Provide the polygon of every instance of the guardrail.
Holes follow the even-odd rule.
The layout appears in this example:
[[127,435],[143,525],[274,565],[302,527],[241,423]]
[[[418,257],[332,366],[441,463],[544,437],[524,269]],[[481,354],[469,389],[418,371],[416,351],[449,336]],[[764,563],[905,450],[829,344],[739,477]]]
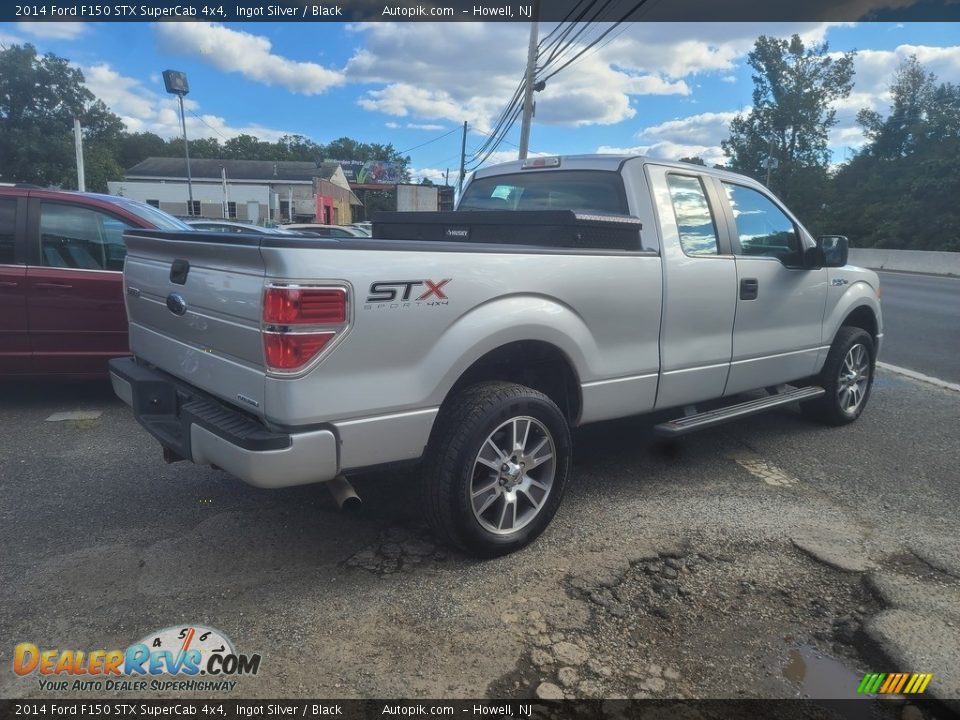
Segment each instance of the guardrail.
[[866,248],[850,248],[849,259],[850,264],[877,270],[886,270],[960,276],[960,252],[893,250]]

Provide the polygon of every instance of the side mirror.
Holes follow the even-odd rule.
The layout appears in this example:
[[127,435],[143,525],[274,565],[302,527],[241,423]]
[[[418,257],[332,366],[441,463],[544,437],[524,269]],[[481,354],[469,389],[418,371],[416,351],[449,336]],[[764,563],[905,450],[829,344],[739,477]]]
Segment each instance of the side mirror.
[[842,267],[846,265],[848,261],[849,242],[847,237],[835,235],[817,237],[817,248],[822,267]]

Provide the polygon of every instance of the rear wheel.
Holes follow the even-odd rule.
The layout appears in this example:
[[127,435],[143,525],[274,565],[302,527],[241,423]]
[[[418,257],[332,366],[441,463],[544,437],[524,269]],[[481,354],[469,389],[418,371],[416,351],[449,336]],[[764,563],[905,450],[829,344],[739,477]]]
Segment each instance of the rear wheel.
[[863,329],[844,325],[837,333],[821,372],[812,382],[825,388],[825,395],[801,405],[801,409],[804,415],[818,421],[833,425],[847,424],[857,419],[867,404],[872,386],[875,366],[875,349],[873,338]]
[[421,479],[424,505],[428,519],[435,530],[453,544],[473,555],[488,557],[507,554],[531,542],[547,527],[559,506],[569,473],[572,452],[568,425],[559,408],[546,395],[527,387],[507,382],[489,382],[466,388],[448,401],[438,418]]

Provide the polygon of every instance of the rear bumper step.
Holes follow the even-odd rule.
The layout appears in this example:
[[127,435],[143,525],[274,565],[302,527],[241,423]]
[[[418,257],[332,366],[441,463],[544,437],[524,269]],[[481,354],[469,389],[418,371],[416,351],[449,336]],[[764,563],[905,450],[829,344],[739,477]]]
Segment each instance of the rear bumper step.
[[825,395],[823,387],[811,386],[802,388],[795,388],[764,397],[725,407],[699,413],[659,424],[654,427],[655,435],[663,437],[677,437],[695,431],[715,426],[734,420],[763,412],[781,406],[800,401],[810,400]]
[[282,487],[333,479],[338,473],[338,455],[336,438],[331,430],[323,429],[291,434],[274,432],[247,415],[165,373],[138,363],[132,358],[110,360],[111,380],[117,395],[131,406],[138,421],[163,446],[165,461],[186,459],[196,463],[217,466],[253,485],[261,487]]

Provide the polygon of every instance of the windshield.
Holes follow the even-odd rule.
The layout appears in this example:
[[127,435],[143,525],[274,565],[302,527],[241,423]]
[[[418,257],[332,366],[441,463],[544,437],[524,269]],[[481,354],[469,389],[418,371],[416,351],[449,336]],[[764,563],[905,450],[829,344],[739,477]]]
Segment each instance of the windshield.
[[468,186],[457,209],[465,211],[486,210],[570,210],[583,213],[627,215],[628,211],[622,179],[619,173],[610,171],[570,171],[529,172],[495,176],[476,179]]
[[160,230],[194,230],[190,225],[163,211],[145,204],[129,200],[125,200],[118,203],[125,209],[150,223]]

